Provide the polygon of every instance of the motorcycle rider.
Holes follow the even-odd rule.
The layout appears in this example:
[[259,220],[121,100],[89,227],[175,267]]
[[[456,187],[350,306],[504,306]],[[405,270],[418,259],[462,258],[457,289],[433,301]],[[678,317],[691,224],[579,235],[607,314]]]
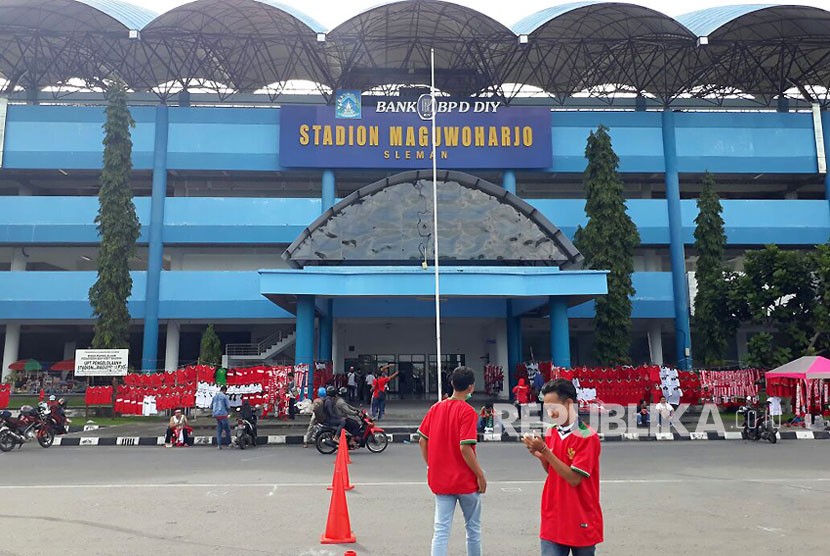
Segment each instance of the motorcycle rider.
[[357,422],[352,419],[346,418],[352,415],[359,416],[359,411],[351,406],[340,396],[337,388],[333,386],[329,386],[326,390],[326,397],[323,404],[325,410],[326,418],[325,425],[335,429],[334,439],[339,438],[342,429],[346,427],[347,433],[352,435],[359,434],[360,426]]
[[256,446],[256,441],[258,433],[257,420],[256,413],[250,404],[248,400],[243,400],[240,409],[240,417],[251,425],[252,433],[254,440],[253,445]]
[[52,405],[50,411],[50,415],[57,427],[56,434],[65,434],[67,431],[67,425],[72,422],[66,416],[66,398],[60,398],[55,405]]
[[325,422],[326,418],[324,403],[326,396],[326,388],[322,386],[318,388],[317,397],[312,404],[312,411],[308,427],[304,439],[303,447],[307,449],[309,445],[314,439],[317,425]]
[[245,430],[253,436],[254,440],[253,444],[255,447],[257,443],[256,440],[257,436],[256,411],[251,407],[251,403],[247,400],[242,400],[242,405],[236,408],[236,418],[245,421]]
[[354,438],[359,437],[361,433],[362,426],[361,411],[349,404],[346,400],[349,390],[345,387],[341,387],[337,392],[335,406],[339,416],[345,419],[345,427],[348,433]]

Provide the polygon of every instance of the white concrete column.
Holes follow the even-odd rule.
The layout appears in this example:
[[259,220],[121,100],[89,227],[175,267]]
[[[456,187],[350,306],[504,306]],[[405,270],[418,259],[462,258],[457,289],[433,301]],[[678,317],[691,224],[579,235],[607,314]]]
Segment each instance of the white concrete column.
[[5,338],[2,362],[2,381],[4,382],[11,371],[7,368],[18,359],[20,332],[21,328],[19,323],[7,323],[5,327]]
[[333,372],[337,374],[345,374],[343,351],[343,347],[340,340],[342,334],[341,327],[337,325],[337,321],[333,319],[332,326],[332,350]]
[[507,329],[506,319],[495,319],[494,323],[495,337],[495,358],[491,359],[491,363],[502,366],[504,377],[504,386],[502,392],[501,398],[509,398],[509,375]]
[[[662,337],[662,332],[660,323],[656,321],[648,321],[648,325],[647,335],[649,348],[650,360],[652,364],[660,365],[664,364]],[[649,249],[645,251],[645,269],[649,272],[656,272],[660,271],[660,260],[655,249]]]
[[[18,359],[19,351],[20,333],[21,327],[19,323],[7,323],[5,329],[5,337],[2,361],[2,381],[4,381],[10,372],[8,367]],[[23,248],[13,248],[12,253],[10,267],[10,271],[15,272],[22,272],[26,271],[26,257],[23,252]]]
[[174,371],[178,368],[179,360],[180,334],[180,324],[176,321],[171,320],[167,322],[165,362],[165,371]]
[[651,363],[657,365],[664,365],[662,337],[662,330],[659,322],[654,322],[649,324],[648,335],[648,343]]
[[26,262],[27,256],[23,252],[23,248],[14,248],[12,251],[12,255],[11,259],[10,270],[14,272],[21,272],[26,271],[27,261]]
[[67,341],[64,345],[63,360],[70,360],[74,359],[75,355],[75,351],[77,347],[76,341]]
[[178,251],[172,251],[170,254],[171,259],[170,270],[173,271],[179,271],[183,270],[183,261],[184,257],[182,252]]

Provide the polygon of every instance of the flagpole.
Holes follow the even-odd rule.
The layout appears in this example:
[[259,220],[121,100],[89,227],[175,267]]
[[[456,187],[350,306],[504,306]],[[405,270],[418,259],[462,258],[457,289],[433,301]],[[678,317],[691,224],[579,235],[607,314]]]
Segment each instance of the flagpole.
[[437,157],[436,146],[437,140],[436,129],[437,101],[435,85],[435,68],[434,49],[431,49],[430,55],[431,73],[431,79],[430,90],[432,102],[431,127],[432,135],[432,162],[433,184],[433,230],[434,252],[434,279],[435,301],[436,349],[436,365],[438,385],[437,398],[441,402],[443,391],[442,368],[440,294],[439,261],[438,207],[437,184]]

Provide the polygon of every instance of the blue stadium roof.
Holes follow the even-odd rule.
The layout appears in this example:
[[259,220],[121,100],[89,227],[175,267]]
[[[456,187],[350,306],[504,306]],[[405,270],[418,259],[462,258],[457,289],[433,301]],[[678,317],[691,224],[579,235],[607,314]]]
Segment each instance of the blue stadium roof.
[[119,22],[129,29],[133,29],[140,30],[157,16],[157,14],[145,8],[119,0],[75,0],[76,2],[87,5],[111,17]]
[[698,36],[708,36],[721,27],[741,17],[763,9],[775,7],[775,4],[749,4],[745,5],[735,5],[709,8],[688,13],[675,18],[681,23]]
[[575,2],[547,8],[534,13],[525,17],[517,22],[512,26],[512,30],[517,34],[528,34],[532,33],[542,26],[561,15],[579,8],[606,3],[595,0],[586,0],[588,1]]
[[[275,0],[195,0],[159,15],[120,0],[0,0],[0,80],[0,94],[48,89],[57,95],[77,79],[99,88],[109,79],[120,78],[134,91],[150,91],[165,98],[182,89],[209,88],[221,97],[264,90],[273,101],[284,83],[295,79],[315,82],[324,96],[337,89],[396,91],[430,82],[429,49],[435,49],[437,88],[456,96],[485,95],[508,99],[514,83],[537,87],[561,100],[584,94],[611,98],[615,91],[646,96],[666,105],[679,97],[720,98],[739,93],[767,105],[785,93],[830,107],[830,11],[812,7],[762,4],[713,8],[673,18],[647,7],[623,2],[584,1],[553,6],[521,19],[511,28],[475,9],[442,0],[397,0],[366,10],[338,25],[322,38],[325,28],[308,14]],[[708,44],[698,44],[697,36],[709,36]]]

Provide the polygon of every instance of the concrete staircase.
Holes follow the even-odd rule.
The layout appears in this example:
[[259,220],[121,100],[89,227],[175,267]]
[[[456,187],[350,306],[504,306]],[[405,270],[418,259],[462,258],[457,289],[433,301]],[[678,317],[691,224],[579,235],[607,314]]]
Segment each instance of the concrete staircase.
[[258,343],[242,344],[226,344],[226,352],[223,358],[223,366],[228,367],[250,365],[265,362],[274,358],[292,346],[296,343],[296,330],[286,334],[281,331],[267,337]]

